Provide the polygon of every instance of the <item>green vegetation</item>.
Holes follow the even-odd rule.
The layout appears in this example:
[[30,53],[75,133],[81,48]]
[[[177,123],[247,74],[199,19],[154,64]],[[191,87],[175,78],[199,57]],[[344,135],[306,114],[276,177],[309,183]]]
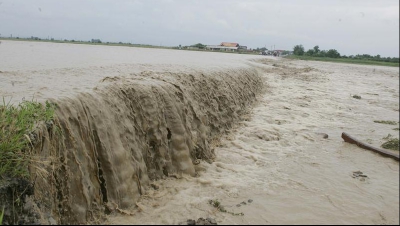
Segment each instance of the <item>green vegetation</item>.
[[195,47],[201,49],[205,49],[206,47],[207,46],[201,43],[198,43],[194,45],[191,45],[191,47]]
[[383,148],[393,150],[397,150],[398,152],[399,148],[399,139],[397,138],[389,138],[388,141],[387,141],[380,146]]
[[399,131],[399,128],[394,128],[393,130]]
[[361,99],[361,96],[357,95],[353,95],[352,97],[356,99]]
[[364,59],[344,58],[337,58],[321,57],[301,56],[294,55],[290,55],[285,58],[302,60],[323,61],[326,62],[347,63],[354,64],[368,65],[387,66],[399,67],[399,63],[385,62],[381,62],[368,60]]
[[392,125],[397,125],[398,123],[394,121],[379,120],[376,120],[373,122],[378,123]]
[[288,58],[304,60],[325,61],[332,62],[345,63],[362,64],[369,65],[392,66],[399,67],[400,62],[398,57],[381,57],[380,55],[372,56],[368,54],[360,54],[348,56],[342,55],[335,49],[324,50],[320,50],[318,45],[313,47],[313,48],[306,51],[302,45],[297,45],[293,47],[293,55],[288,56]]
[[27,166],[30,160],[30,150],[32,145],[32,139],[35,126],[40,122],[49,122],[53,121],[55,106],[47,101],[44,105],[40,103],[31,101],[25,101],[16,106],[5,103],[3,98],[3,103],[0,107],[0,178],[5,176],[16,177],[28,177],[28,171]]
[[297,45],[295,46],[294,46],[293,50],[293,54],[299,56],[305,55],[303,54],[305,53],[303,45]]
[[220,212],[229,213],[235,216],[242,216],[245,214],[241,212],[242,213],[236,213],[228,211],[221,205],[220,201],[216,200],[209,200],[209,204],[218,209]]
[[387,136],[382,139],[387,140],[387,141],[380,146],[383,148],[393,150],[397,150],[398,152],[399,148],[399,139],[397,138],[393,138],[392,139],[393,135],[389,134]]
[[221,203],[217,200],[209,200],[209,204],[216,208],[220,208],[221,207]]
[[4,205],[0,214],[0,225],[2,225],[4,213]]

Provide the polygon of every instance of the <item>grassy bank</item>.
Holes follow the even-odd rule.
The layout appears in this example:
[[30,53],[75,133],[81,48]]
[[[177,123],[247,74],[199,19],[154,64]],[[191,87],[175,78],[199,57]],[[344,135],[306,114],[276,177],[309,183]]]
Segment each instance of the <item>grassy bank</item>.
[[330,62],[343,63],[355,64],[368,65],[387,66],[399,67],[399,63],[385,62],[358,59],[346,58],[335,58],[321,57],[301,56],[293,55],[289,55],[291,56],[287,56],[284,58],[293,59],[303,60],[318,61]]
[[28,164],[31,159],[30,152],[32,144],[32,133],[34,130],[36,124],[40,122],[50,122],[54,116],[54,105],[47,102],[43,104],[31,101],[25,101],[15,106],[5,103],[3,98],[3,102],[0,106],[0,179],[6,177],[28,177]]

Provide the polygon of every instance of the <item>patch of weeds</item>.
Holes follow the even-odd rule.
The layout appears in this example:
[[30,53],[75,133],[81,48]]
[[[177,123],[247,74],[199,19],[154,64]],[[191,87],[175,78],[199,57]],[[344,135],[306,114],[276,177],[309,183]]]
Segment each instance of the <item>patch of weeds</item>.
[[15,106],[8,103],[6,104],[3,97],[3,103],[0,107],[0,177],[10,176],[11,177],[28,177],[28,169],[27,167],[30,160],[30,149],[31,151],[33,133],[36,125],[41,122],[51,123],[54,117],[55,105],[48,102],[44,104],[37,102],[29,101],[25,101]]
[[2,225],[4,213],[4,205],[0,214],[0,225]]
[[218,200],[209,200],[209,204],[216,208],[220,208],[221,204]]
[[388,141],[387,141],[380,146],[383,148],[393,150],[399,151],[399,139],[397,138],[389,138]]
[[393,130],[399,131],[399,128],[394,128]]
[[356,99],[361,99],[361,96],[357,95],[353,95],[352,97]]
[[382,139],[387,140],[388,140],[394,135],[388,134],[387,136],[382,138]]
[[220,201],[216,200],[209,200],[209,204],[218,209],[220,212],[229,213],[235,216],[242,216],[245,214],[241,212],[240,213],[236,213],[228,211],[223,207]]
[[399,122],[384,120],[376,120],[373,122],[378,123],[392,125],[397,125],[398,123]]

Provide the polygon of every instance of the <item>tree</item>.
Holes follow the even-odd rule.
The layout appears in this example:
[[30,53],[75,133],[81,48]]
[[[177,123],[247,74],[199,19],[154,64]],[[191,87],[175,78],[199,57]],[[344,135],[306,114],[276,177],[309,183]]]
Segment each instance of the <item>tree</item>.
[[308,56],[313,56],[315,52],[314,53],[314,49],[309,49],[305,54]]
[[294,55],[300,55],[298,56],[304,55],[304,49],[303,45],[296,45],[295,47],[294,45],[293,51]]
[[207,46],[200,43],[196,43],[198,44],[192,45],[192,47],[196,47],[200,49],[203,49]]
[[326,50],[322,50],[316,55],[319,57],[326,57],[327,55],[327,51]]
[[335,49],[330,49],[326,54],[327,57],[334,58],[340,58],[340,53]]
[[313,49],[315,54],[318,54],[320,51],[319,47],[317,44],[316,47],[315,45]]

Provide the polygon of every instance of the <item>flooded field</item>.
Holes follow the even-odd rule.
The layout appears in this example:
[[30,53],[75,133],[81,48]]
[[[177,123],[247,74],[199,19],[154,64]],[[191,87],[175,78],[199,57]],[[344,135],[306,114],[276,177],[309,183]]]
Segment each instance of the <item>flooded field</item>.
[[[86,216],[95,206],[92,202],[100,204],[107,198],[112,207],[108,207],[110,214],[100,217],[105,224],[186,224],[188,219],[211,218],[219,224],[399,224],[399,162],[343,142],[341,133],[346,132],[378,148],[389,135],[398,138],[399,118],[399,68],[288,60],[262,56],[116,47],[5,41],[0,45],[0,95],[15,102],[34,97],[39,100],[54,99],[60,106],[58,112],[62,126],[68,133],[66,156],[68,169],[57,173],[69,175],[66,189],[61,189],[69,200],[57,200],[68,210],[67,217],[57,214],[57,222],[82,222],[93,220]],[[374,123],[381,120],[396,121],[397,125]],[[215,200],[224,208],[215,208]],[[42,182],[42,187],[52,186]]]
[[[186,222],[186,219],[215,218],[218,224],[399,224],[399,162],[343,142],[341,132],[347,132],[364,141],[378,148],[389,134],[398,137],[397,126],[373,123],[378,120],[390,120],[398,122],[399,116],[399,68],[395,68],[281,60],[277,61],[263,60],[258,62],[268,65],[263,74],[265,81],[266,92],[245,120],[236,125],[218,145],[215,151],[217,157],[212,164],[202,162],[200,166],[202,170],[199,178],[186,177],[179,180],[171,179],[154,182],[161,188],[157,190],[150,190],[138,203],[142,211],[136,213],[134,217],[118,216],[110,218],[107,223],[145,224],[174,224]],[[207,202],[211,200],[218,200],[229,213],[221,212]],[[359,170],[368,177],[357,177],[353,175]],[[352,95],[360,95],[362,99],[354,99]],[[235,216],[230,213],[242,214],[244,216]]]

